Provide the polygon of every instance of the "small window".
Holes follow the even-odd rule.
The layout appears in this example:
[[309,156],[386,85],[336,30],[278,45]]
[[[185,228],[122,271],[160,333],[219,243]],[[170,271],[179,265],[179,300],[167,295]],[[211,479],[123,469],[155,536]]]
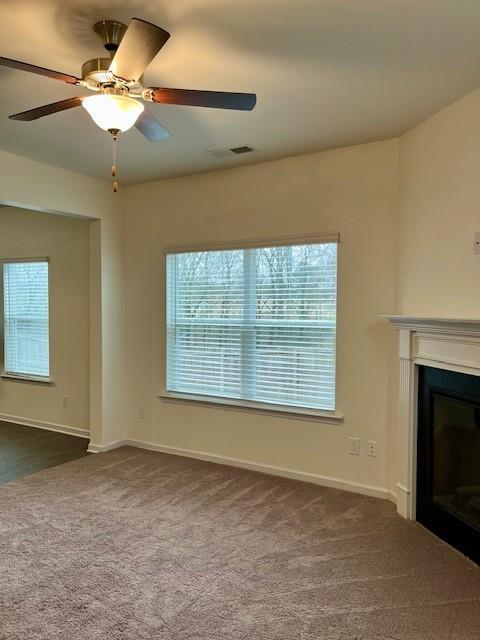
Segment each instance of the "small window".
[[4,370],[7,375],[31,377],[48,378],[50,374],[49,351],[49,306],[48,261],[26,261],[24,262],[4,262],[3,267],[3,307],[4,329]]
[[298,408],[335,411],[336,315],[337,273],[337,242],[315,244],[169,254],[167,260],[167,392],[243,400]]

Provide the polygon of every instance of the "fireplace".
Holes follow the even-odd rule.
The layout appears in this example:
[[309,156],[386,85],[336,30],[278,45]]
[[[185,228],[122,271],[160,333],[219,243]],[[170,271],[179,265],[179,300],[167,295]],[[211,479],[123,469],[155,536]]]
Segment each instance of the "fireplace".
[[480,377],[428,366],[420,366],[418,372],[418,408],[416,517],[418,521],[480,564]]
[[478,513],[479,460],[480,362],[480,319],[467,319],[397,316],[384,316],[396,327],[398,336],[398,413],[395,421],[394,462],[396,481],[391,493],[399,514],[408,519],[419,521],[435,533],[479,562],[480,547]]

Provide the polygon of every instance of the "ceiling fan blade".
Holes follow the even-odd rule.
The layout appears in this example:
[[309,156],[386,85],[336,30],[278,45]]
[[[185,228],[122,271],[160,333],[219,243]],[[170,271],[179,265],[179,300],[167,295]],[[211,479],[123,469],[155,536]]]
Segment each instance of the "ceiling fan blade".
[[151,113],[146,110],[145,109],[137,120],[135,126],[149,141],[154,142],[165,140],[172,137],[171,133],[158,122]]
[[9,119],[21,121],[31,121],[52,114],[73,108],[81,105],[83,100],[81,97],[75,97],[64,100],[39,107],[9,116]]
[[127,81],[137,81],[150,63],[171,36],[168,32],[150,23],[134,17],[130,22],[126,32],[123,37],[111,63],[109,70],[116,76]]
[[0,65],[15,69],[29,72],[44,76],[53,79],[59,80],[70,84],[77,85],[80,81],[80,79],[74,76],[34,65],[27,63],[7,58],[0,57]]
[[145,98],[155,103],[205,107],[224,109],[229,109],[249,111],[255,107],[256,101],[256,94],[207,91],[177,89],[165,88],[151,88],[145,91]]

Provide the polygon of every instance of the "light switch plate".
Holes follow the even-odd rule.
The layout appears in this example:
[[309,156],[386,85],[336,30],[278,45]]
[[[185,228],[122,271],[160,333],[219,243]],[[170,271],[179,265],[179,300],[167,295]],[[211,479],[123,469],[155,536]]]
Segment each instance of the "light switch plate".
[[360,455],[360,439],[357,437],[349,437],[348,440],[348,453],[351,455]]

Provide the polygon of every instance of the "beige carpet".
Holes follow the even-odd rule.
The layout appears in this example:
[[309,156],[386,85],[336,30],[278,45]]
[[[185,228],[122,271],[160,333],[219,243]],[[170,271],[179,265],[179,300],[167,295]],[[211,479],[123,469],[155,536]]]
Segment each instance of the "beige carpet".
[[390,503],[357,495],[167,455],[124,448],[113,452],[80,459],[0,486],[0,639],[5,640],[103,640],[118,639],[141,640],[394,640],[480,640],[480,570],[421,527],[401,520]]

